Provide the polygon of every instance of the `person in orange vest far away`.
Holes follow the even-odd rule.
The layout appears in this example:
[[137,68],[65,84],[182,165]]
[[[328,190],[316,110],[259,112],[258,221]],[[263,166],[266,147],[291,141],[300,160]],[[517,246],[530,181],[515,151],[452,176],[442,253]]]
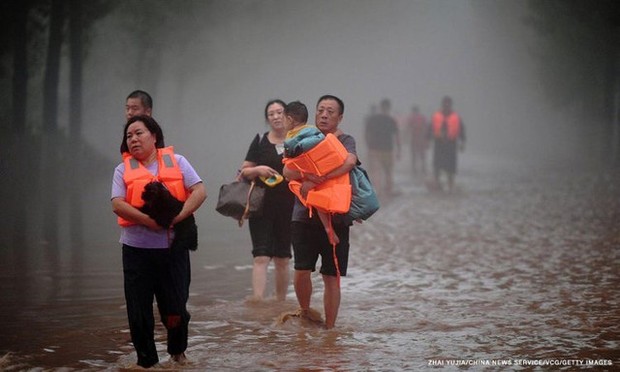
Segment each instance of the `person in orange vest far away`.
[[[167,331],[167,348],[171,362],[184,364],[186,360],[185,352],[188,344],[188,325],[190,317],[186,307],[189,295],[190,275],[190,262],[189,251],[175,243],[175,234],[172,226],[192,216],[205,200],[207,196],[203,182],[186,158],[174,152],[172,147],[165,147],[163,132],[157,122],[150,116],[132,116],[125,125],[121,145],[122,162],[115,168],[112,182],[111,201],[113,211],[118,217],[118,222],[121,228],[120,241],[122,248],[125,298],[131,339],[137,354],[138,366],[148,368],[159,363],[154,334],[153,298],[157,300],[160,318]],[[179,201],[183,202],[182,207],[169,226],[161,226],[141,209],[143,205],[142,194],[151,181],[159,181]]]
[[[310,317],[310,302],[312,294],[312,283],[311,274],[315,269],[317,259],[321,256],[321,272],[324,285],[323,301],[325,316],[325,327],[329,329],[334,328],[339,309],[341,296],[339,278],[346,275],[347,270],[349,247],[349,230],[352,223],[344,214],[333,214],[331,223],[339,241],[333,246],[324,227],[316,212],[310,216],[309,211],[297,197],[294,206],[291,226],[294,255],[294,283],[295,291],[300,308],[300,316]],[[343,164],[323,175],[304,174],[300,171],[285,165],[284,170],[284,176],[288,179],[301,181],[301,195],[306,198],[309,190],[320,187],[321,183],[328,183],[342,176],[348,177],[349,173],[358,162],[356,152],[355,139],[350,135],[343,133],[339,126],[343,118],[344,104],[340,98],[330,95],[320,97],[316,105],[315,122],[316,126],[326,137],[331,133],[347,150]]]
[[457,169],[457,151],[464,151],[465,141],[465,128],[462,118],[453,109],[453,102],[451,97],[445,96],[442,101],[441,109],[434,114],[431,121],[431,127],[429,133],[429,137],[434,141],[433,161],[434,183],[431,188],[441,190],[443,189],[440,180],[440,176],[443,171],[447,174],[448,192],[451,193],[454,191],[454,179]]

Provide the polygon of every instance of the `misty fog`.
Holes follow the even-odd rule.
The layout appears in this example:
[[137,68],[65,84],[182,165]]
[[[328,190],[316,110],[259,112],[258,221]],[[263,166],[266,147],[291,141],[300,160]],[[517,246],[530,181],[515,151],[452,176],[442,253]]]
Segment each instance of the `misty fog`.
[[[538,79],[536,49],[542,47],[540,37],[523,22],[528,7],[521,1],[354,1],[259,1],[179,2],[178,14],[155,18],[151,25],[163,37],[151,38],[146,34],[139,40],[132,39],[130,21],[113,13],[97,23],[85,65],[84,136],[91,145],[111,160],[119,161],[118,148],[122,134],[124,97],[133,89],[144,89],[154,96],[154,115],[163,126],[167,143],[189,158],[205,181],[210,195],[209,201],[198,213],[209,216],[207,226],[231,223],[212,213],[219,186],[233,178],[255,133],[266,130],[262,108],[269,99],[300,100],[312,108],[320,95],[328,93],[342,97],[346,105],[342,129],[356,136],[362,163],[365,150],[361,131],[363,120],[371,105],[386,97],[392,99],[394,115],[405,115],[416,103],[428,117],[438,106],[442,96],[451,94],[468,130],[467,152],[462,158],[464,163],[472,153],[508,161],[533,163],[563,159],[596,139],[597,126],[580,127],[571,122],[572,112],[549,107]],[[138,42],[154,50],[139,54]],[[144,8],[144,12],[156,14],[155,9]]]
[[[198,167],[207,178],[215,181],[234,173],[254,132],[264,130],[263,105],[269,98],[300,99],[311,107],[322,93],[341,95],[346,105],[344,129],[359,137],[361,124],[371,105],[384,97],[392,98],[395,114],[406,114],[416,102],[427,115],[437,108],[442,95],[451,94],[470,131],[469,150],[491,154],[501,148],[506,157],[519,157],[543,147],[549,152],[549,139],[564,147],[572,132],[563,128],[567,136],[548,138],[547,128],[554,123],[565,123],[570,113],[549,109],[537,80],[536,60],[531,52],[537,47],[535,33],[522,22],[526,11],[525,2],[411,1],[269,2],[217,2],[208,7],[193,2],[198,11],[182,13],[183,21],[165,19],[154,27],[171,27],[164,40],[142,40],[157,49],[157,75],[143,76],[137,87],[134,76],[144,65],[147,74],[153,62],[134,53],[136,41],[127,36],[126,26],[112,15],[99,22],[87,63],[86,136],[101,152],[114,154],[120,135],[111,130],[102,133],[101,128],[118,128],[123,122],[122,110],[125,93],[139,87],[154,95],[156,117],[165,125],[168,142],[202,163]],[[538,153],[534,157],[561,155]],[[179,29],[186,23],[190,29]]]

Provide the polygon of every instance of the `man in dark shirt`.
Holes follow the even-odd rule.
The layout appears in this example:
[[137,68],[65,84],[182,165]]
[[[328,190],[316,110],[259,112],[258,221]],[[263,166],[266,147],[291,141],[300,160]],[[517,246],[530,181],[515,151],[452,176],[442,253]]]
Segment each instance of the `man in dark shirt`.
[[[383,99],[380,104],[379,113],[371,115],[366,121],[365,134],[365,138],[369,153],[369,172],[373,182],[377,187],[378,194],[388,196],[392,195],[393,191],[393,178],[394,156],[396,156],[397,161],[400,157],[400,143],[398,126],[394,118],[390,115],[391,103],[388,99]],[[380,173],[379,169],[383,170],[384,181],[380,181]],[[394,149],[396,149],[396,153],[394,154]]]

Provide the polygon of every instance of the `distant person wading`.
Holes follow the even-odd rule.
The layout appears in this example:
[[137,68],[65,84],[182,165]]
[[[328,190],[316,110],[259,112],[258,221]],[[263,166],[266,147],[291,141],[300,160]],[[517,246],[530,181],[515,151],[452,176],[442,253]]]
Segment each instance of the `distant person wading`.
[[434,141],[433,162],[434,181],[432,188],[440,190],[444,190],[440,178],[442,173],[446,173],[449,193],[454,192],[454,180],[457,169],[457,151],[464,151],[465,141],[465,128],[461,117],[452,109],[453,103],[451,97],[447,96],[443,98],[441,109],[433,115],[431,125],[429,136]]
[[410,114],[406,119],[405,124],[410,133],[410,146],[412,173],[415,178],[419,176],[426,176],[427,172],[426,155],[429,145],[428,133],[429,131],[429,125],[425,116],[421,114],[418,106],[414,105]]
[[370,177],[377,186],[378,195],[387,197],[392,196],[394,189],[394,179],[393,172],[395,160],[399,160],[401,149],[398,126],[396,120],[390,115],[391,103],[388,99],[383,99],[380,103],[379,108],[379,112],[368,117],[365,126],[365,138],[369,153],[368,156]]

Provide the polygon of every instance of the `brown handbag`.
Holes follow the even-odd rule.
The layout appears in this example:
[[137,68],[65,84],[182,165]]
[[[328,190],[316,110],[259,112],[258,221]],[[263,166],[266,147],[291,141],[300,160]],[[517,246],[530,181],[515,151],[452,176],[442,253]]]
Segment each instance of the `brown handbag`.
[[257,187],[255,180],[249,183],[245,181],[235,181],[231,183],[222,185],[220,188],[216,207],[216,211],[225,216],[231,217],[238,221],[240,228],[243,224],[244,220],[253,217],[260,217],[262,213],[265,191],[264,187]]

